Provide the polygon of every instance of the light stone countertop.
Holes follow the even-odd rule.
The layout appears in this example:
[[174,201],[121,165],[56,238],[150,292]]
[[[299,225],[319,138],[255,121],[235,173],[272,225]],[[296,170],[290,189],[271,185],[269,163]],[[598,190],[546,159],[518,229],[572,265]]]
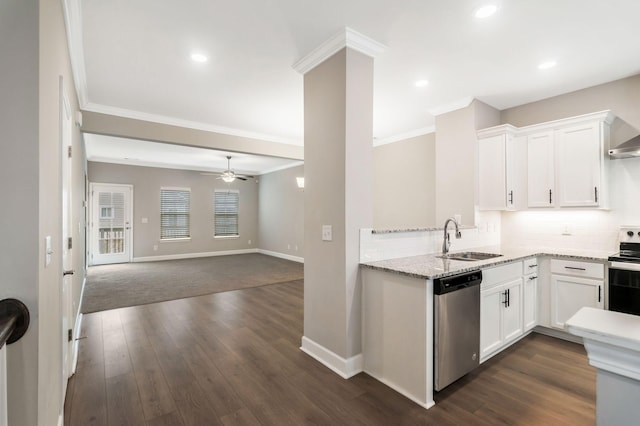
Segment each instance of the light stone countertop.
[[[613,252],[586,250],[547,248],[502,248],[497,246],[468,249],[464,251],[502,254],[502,256],[490,259],[478,261],[462,261],[438,258],[439,253],[430,254],[361,263],[360,267],[364,268],[384,271],[422,279],[435,279],[470,271],[474,271],[532,257],[545,256],[575,260],[595,261],[605,263]],[[455,251],[450,253],[455,254]]]
[[585,338],[599,341],[638,352],[640,352],[640,316],[605,310],[588,307],[583,307],[576,314],[566,321],[565,326],[570,333]]

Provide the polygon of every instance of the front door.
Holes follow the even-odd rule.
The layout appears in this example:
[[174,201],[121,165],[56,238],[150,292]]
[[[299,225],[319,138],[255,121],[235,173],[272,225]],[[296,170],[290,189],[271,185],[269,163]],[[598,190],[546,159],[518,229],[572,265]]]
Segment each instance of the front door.
[[106,184],[92,183],[90,188],[91,204],[91,240],[90,263],[94,265],[114,263],[126,263],[132,261],[132,231],[131,227],[132,209],[132,195],[133,189],[131,185]]

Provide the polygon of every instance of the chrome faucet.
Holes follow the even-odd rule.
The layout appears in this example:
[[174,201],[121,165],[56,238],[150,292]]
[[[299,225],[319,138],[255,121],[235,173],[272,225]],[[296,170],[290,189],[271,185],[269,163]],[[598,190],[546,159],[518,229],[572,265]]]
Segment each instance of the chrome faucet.
[[455,233],[456,239],[461,239],[461,233],[459,230],[459,225],[456,220],[452,216],[445,221],[444,228],[444,236],[442,248],[442,255],[445,256],[448,254],[450,246],[450,237],[447,229],[450,222],[453,222],[455,226]]

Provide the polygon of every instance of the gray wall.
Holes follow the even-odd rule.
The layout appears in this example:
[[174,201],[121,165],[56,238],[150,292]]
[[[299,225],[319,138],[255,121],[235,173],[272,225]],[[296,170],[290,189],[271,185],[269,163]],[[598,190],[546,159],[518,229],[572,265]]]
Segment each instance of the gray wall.
[[[372,145],[373,59],[347,48],[340,51],[304,75],[305,167],[305,237],[305,265],[304,336],[345,358],[360,354],[360,292],[358,274],[359,252],[359,229],[372,226]],[[333,225],[333,241],[329,242],[321,240],[322,225]]]
[[299,166],[259,176],[259,248],[265,250],[296,257],[304,257],[304,191],[297,187],[296,177],[304,177],[304,166]]
[[501,113],[501,123],[508,123],[518,127],[609,109],[619,118],[637,130],[636,135],[640,130],[640,74],[635,76],[611,82],[543,100],[504,110]]
[[463,225],[474,225],[477,187],[477,140],[476,133],[478,129],[499,124],[500,115],[498,111],[481,102],[475,100],[467,107],[440,115],[436,117],[436,161],[435,165],[436,175],[436,224],[442,224],[450,216],[461,214]]
[[373,148],[373,170],[374,187],[373,210],[374,228],[405,228],[434,226],[435,222],[435,133],[423,135]]
[[[56,424],[61,411],[62,393],[61,357],[62,343],[60,294],[61,285],[61,198],[60,175],[61,166],[59,89],[61,76],[72,110],[78,110],[77,99],[70,68],[61,2],[54,0],[8,0],[3,3],[0,18],[0,55],[6,60],[0,61],[0,91],[3,95],[0,101],[0,126],[3,141],[0,145],[0,156],[7,161],[0,170],[0,177],[5,184],[0,191],[4,204],[0,229],[2,233],[0,264],[3,274],[0,298],[15,297],[25,302],[30,310],[31,322],[29,330],[21,340],[7,347],[9,402],[9,424],[16,425]],[[76,128],[73,135],[73,145],[79,156],[73,163],[73,189],[83,188],[84,165],[79,133]],[[78,305],[84,267],[82,262],[83,244],[79,237],[74,254],[75,267],[78,272],[73,280],[74,308]],[[51,264],[45,268],[44,243],[45,236],[51,236],[54,251]],[[83,218],[81,193],[76,194],[72,212],[74,224]],[[77,233],[82,238],[82,229]]]
[[[90,182],[103,183],[132,184],[134,189],[133,215],[134,237],[134,258],[200,253],[258,248],[258,184],[253,180],[242,181],[238,179],[229,185],[213,176],[202,175],[200,172],[192,171],[89,162],[88,171]],[[191,187],[191,241],[160,241],[160,187]],[[239,239],[213,239],[213,193],[215,189],[238,189],[240,194]],[[143,217],[148,219],[148,224],[140,222]],[[153,250],[154,245],[158,245],[158,251]]]
[[0,157],[5,160],[0,168],[0,179],[6,184],[0,185],[0,196],[3,201],[2,218],[0,226],[3,237],[0,241],[1,253],[0,268],[3,272],[0,293],[1,298],[13,297],[22,300],[28,307],[32,316],[32,322],[29,330],[21,340],[7,348],[8,372],[9,423],[19,425],[33,425],[37,424],[38,404],[37,382],[38,370],[38,333],[39,243],[40,239],[39,220],[39,144],[38,109],[39,101],[38,48],[38,10],[38,0],[8,0],[3,3],[0,15],[0,55],[3,59],[0,63],[0,91],[3,95],[0,99],[0,127],[3,141],[0,145]]
[[82,131],[84,132],[117,136],[208,148],[237,152],[244,152],[296,159],[303,159],[303,148],[298,146],[224,134],[139,120],[92,112],[84,112]]

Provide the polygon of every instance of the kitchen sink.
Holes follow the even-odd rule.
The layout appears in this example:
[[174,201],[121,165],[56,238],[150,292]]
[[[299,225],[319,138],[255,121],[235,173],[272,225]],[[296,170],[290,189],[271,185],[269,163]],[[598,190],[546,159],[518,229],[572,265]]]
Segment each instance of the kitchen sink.
[[446,255],[440,255],[435,257],[452,260],[467,261],[477,261],[490,259],[502,256],[501,254],[488,253],[478,252],[463,252],[459,253],[453,253]]

